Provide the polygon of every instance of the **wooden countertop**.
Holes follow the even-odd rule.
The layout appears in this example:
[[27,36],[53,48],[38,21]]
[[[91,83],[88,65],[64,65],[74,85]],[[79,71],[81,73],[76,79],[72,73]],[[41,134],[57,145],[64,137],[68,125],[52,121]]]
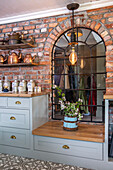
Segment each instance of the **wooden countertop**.
[[104,125],[97,125],[81,124],[79,122],[78,129],[77,131],[69,131],[63,130],[63,122],[59,121],[51,121],[49,122],[48,122],[41,126],[36,129],[35,128],[32,132],[33,135],[45,136],[59,138],[69,139],[78,140],[89,141],[94,142],[98,142],[103,143],[105,139],[104,132]]
[[104,97],[104,99],[113,99],[113,94],[105,94]]
[[19,93],[7,92],[5,93],[6,92],[0,93],[0,97],[32,97],[44,95],[49,94],[49,92],[43,91],[45,92],[37,93],[33,93],[29,92]]

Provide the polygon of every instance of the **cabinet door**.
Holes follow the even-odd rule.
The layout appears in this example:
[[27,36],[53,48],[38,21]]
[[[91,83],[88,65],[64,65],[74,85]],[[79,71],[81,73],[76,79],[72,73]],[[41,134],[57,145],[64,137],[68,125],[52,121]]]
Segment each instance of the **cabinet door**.
[[24,110],[8,109],[0,109],[0,126],[8,127],[12,127],[21,128],[28,129],[30,128],[29,121],[29,110]]
[[16,129],[12,128],[14,129],[10,128],[6,128],[0,127],[0,144],[6,145],[9,146],[17,147],[26,148],[30,148],[30,137],[29,132],[30,134],[29,130]]
[[30,106],[30,102],[29,98],[19,98],[21,97],[18,98],[8,97],[8,107],[17,108],[21,108],[19,109],[24,108],[29,108]]

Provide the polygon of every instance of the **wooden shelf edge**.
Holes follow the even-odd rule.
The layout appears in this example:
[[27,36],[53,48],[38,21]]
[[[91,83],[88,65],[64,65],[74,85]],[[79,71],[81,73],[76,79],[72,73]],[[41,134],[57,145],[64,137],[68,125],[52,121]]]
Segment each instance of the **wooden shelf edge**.
[[104,97],[104,99],[113,99],[113,94],[105,94]]
[[32,48],[30,47],[34,48],[38,46],[35,44],[35,45],[28,43],[24,44],[23,42],[22,44],[18,44],[8,45],[0,45],[0,49],[3,50],[7,50],[11,49],[14,50],[12,49],[25,48]]
[[19,63],[15,64],[0,64],[0,67],[10,67],[23,66],[47,66],[45,64],[35,63]]
[[20,93],[8,92],[2,92],[0,93],[0,97],[33,97],[38,96],[47,95],[51,92],[45,91],[40,92],[42,93],[38,93],[32,92],[34,93],[30,92],[24,92]]

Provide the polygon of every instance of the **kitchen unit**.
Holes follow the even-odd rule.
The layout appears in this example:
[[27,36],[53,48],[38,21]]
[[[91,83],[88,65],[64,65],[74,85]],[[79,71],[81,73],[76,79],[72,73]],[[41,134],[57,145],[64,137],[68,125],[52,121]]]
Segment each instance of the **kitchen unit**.
[[[109,109],[108,104],[109,99],[113,100],[106,95],[105,94],[106,104],[106,116],[105,121],[106,119],[105,125],[85,124],[79,123],[79,127],[77,131],[71,131],[73,132],[63,130],[63,126],[62,121],[48,121],[48,93],[46,92],[36,94],[34,93],[2,93],[0,95],[0,151],[3,153],[7,153],[22,156],[34,158],[42,160],[51,161],[68,164],[79,166],[83,167],[92,168],[92,167],[97,170],[105,170],[107,169],[112,170],[113,164],[112,158],[108,157],[108,123],[109,125],[108,117],[108,113]],[[104,133],[104,128],[105,130],[105,136]]]
[[21,94],[13,93],[0,93],[0,150],[2,153],[6,153],[18,155],[23,156],[32,156],[33,144],[33,139],[32,130],[40,126],[46,122],[48,121],[48,93],[44,92],[40,93],[19,93]]
[[34,136],[34,148],[35,152],[39,153],[39,159],[45,160],[48,161],[50,160],[54,162],[58,162],[67,164],[71,164],[77,166],[91,168],[98,169],[100,165],[100,170],[101,170],[104,160],[104,154],[103,150],[104,144],[104,125],[99,125],[79,124],[78,126],[78,130],[76,131],[67,131],[63,130],[63,123],[60,121],[52,121],[46,123],[32,132]]

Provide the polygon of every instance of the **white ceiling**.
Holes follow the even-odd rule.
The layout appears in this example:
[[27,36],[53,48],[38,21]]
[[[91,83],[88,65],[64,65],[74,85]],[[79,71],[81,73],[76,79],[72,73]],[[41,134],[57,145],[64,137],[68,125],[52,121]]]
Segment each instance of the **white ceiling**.
[[[67,4],[75,2],[80,4],[80,8],[79,9],[83,7],[83,10],[87,9],[87,7],[92,8],[97,5],[98,6],[100,7],[100,5],[103,6],[103,4],[107,5],[113,5],[113,1],[111,0],[0,0],[0,21],[4,21],[3,20],[7,18],[8,19],[14,18],[14,17],[18,18],[24,16],[24,19],[32,14],[36,15],[35,16],[40,13],[42,16],[43,18],[44,13],[49,13],[46,11],[53,12],[57,10],[59,10],[63,12],[63,9],[66,13],[67,7],[66,9]],[[45,11],[47,12],[44,12]],[[1,25],[1,22],[0,23]]]

